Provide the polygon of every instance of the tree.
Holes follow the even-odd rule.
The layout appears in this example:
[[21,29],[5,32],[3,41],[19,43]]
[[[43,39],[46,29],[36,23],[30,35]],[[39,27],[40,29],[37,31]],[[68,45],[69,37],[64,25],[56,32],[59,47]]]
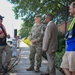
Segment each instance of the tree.
[[[32,15],[34,17],[35,14],[40,13],[43,15],[49,13],[51,13],[55,16],[59,16],[57,15],[62,16],[63,13],[63,16],[67,14],[65,14],[66,11],[66,7],[68,10],[68,4],[69,4],[73,1],[75,0],[67,0],[69,1],[65,0],[50,0],[52,1],[48,0],[30,0],[32,1],[28,0],[7,0],[10,2],[14,4],[13,10],[15,13],[16,18],[23,17],[25,20],[25,17],[28,19],[31,18]],[[29,18],[27,18],[27,17],[28,17]]]
[[[14,4],[13,10],[15,14],[15,18],[18,19],[20,16],[24,22],[24,25],[28,26],[27,25],[29,26],[30,24],[32,27],[33,23],[33,19],[35,15],[36,14],[40,13],[44,16],[42,16],[44,20],[44,18],[45,14],[52,13],[53,14],[55,19],[53,20],[57,23],[55,24],[58,24],[69,19],[68,15],[69,15],[68,9],[70,8],[68,7],[70,3],[74,1],[75,0],[8,0],[9,2]],[[21,29],[23,30],[23,26]]]
[[21,38],[25,38],[28,37],[30,31],[33,24],[31,23],[27,20],[26,19],[22,25],[21,23],[21,29],[19,31],[19,35]]

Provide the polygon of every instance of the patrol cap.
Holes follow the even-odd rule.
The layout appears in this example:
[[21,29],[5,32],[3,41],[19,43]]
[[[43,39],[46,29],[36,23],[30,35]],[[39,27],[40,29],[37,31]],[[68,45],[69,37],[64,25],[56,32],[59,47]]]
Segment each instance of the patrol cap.
[[4,17],[0,15],[0,20],[3,20]]
[[37,16],[36,14],[34,19],[38,18],[39,16],[41,18],[42,17],[41,14],[37,14]]

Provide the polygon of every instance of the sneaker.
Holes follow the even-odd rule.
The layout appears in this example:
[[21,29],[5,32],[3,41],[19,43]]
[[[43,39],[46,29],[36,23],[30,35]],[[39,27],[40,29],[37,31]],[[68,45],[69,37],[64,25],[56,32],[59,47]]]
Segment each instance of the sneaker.
[[39,73],[37,72],[40,72],[40,70],[41,69],[37,68],[36,67],[35,72]]
[[29,71],[34,71],[34,67],[30,67],[25,70]]

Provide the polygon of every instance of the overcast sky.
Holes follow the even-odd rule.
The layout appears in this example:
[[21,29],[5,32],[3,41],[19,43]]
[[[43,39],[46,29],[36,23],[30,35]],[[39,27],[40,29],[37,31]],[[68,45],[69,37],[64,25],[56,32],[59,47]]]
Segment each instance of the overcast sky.
[[13,38],[13,32],[14,34],[13,30],[15,29],[18,29],[19,31],[20,27],[20,26],[22,22],[20,19],[16,20],[14,14],[13,10],[12,12],[12,7],[13,5],[6,0],[0,0],[0,15],[4,16],[6,18],[3,19],[3,23],[5,26],[8,34],[10,34]]

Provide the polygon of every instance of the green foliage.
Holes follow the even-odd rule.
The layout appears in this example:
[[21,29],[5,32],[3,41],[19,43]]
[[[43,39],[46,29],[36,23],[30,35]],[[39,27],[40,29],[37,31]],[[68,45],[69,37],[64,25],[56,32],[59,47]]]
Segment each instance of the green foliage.
[[19,36],[22,38],[20,39],[28,37],[29,33],[31,29],[31,27],[30,26],[26,26],[24,22],[21,26],[21,29],[19,31]]
[[56,63],[56,67],[60,70],[61,70],[60,67],[62,59],[62,57],[65,51],[65,40],[64,39],[65,35],[59,31],[58,34],[58,52],[57,50],[55,59]]
[[62,69],[60,67],[62,60],[62,58],[65,52],[65,47],[64,47],[61,52],[56,52],[55,58],[55,62],[56,68],[58,68],[62,73]]
[[[45,14],[52,13],[54,16],[54,20],[58,26],[59,22],[60,23],[69,19],[68,17],[69,13],[68,11],[69,9],[69,4],[75,0],[7,0],[11,3],[14,4],[13,9],[13,10],[15,14],[15,18],[18,19],[20,16],[24,22],[24,25],[21,26],[21,28],[19,32],[22,39],[23,37],[25,36],[23,35],[25,34],[26,37],[28,34],[27,32],[28,31],[24,32],[25,28],[24,30],[25,27],[22,27],[22,26],[26,26],[27,27],[28,25],[29,29],[31,25],[32,27],[34,20],[35,13],[36,14],[41,13],[44,20],[44,18]],[[22,31],[24,33],[22,35]],[[26,36],[26,32],[27,34]]]
[[28,37],[29,33],[31,29],[31,27],[32,27],[34,22],[32,22],[33,20],[33,18],[29,20],[26,19],[21,25],[21,27],[19,31],[19,36],[22,38]]
[[[74,1],[75,0],[7,0],[10,2],[14,4],[13,10],[15,13],[15,17],[17,18],[21,17],[25,19],[25,17],[29,18],[34,17],[35,14],[40,13],[43,15],[50,13],[51,13],[55,16],[56,20],[56,21],[61,22],[59,21],[64,21],[65,20],[67,15],[69,14],[68,11],[69,8],[68,7],[70,3]],[[56,18],[57,17],[59,18]]]
[[58,52],[62,52],[63,48],[64,50],[65,44],[65,39],[64,41],[65,35],[61,32],[59,30],[58,35]]

